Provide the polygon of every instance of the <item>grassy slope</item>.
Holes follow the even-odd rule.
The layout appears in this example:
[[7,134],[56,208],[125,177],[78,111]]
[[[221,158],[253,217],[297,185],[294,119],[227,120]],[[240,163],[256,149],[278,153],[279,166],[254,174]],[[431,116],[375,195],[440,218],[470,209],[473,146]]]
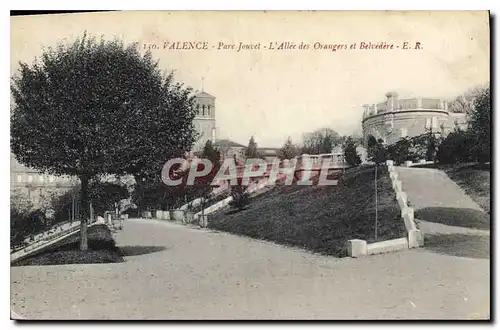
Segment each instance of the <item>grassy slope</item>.
[[69,237],[50,249],[35,255],[19,261],[11,266],[40,265],[82,264],[105,263],[111,263],[122,262],[123,258],[119,250],[116,246],[115,242],[109,229],[106,225],[96,225],[89,228],[88,233],[88,251],[83,252],[79,250],[79,242],[80,238],[79,234]]
[[[238,213],[220,212],[212,217],[210,228],[272,241],[283,244],[302,247],[320,253],[339,256],[345,255],[346,240],[357,238],[374,242],[375,209],[374,184],[374,167],[361,167],[348,170],[343,180],[336,186],[278,186],[269,192],[252,200],[249,208]],[[379,205],[378,212],[379,225],[378,230],[378,241],[405,236],[404,222],[400,219],[400,212],[386,167],[379,167],[380,178],[378,182]]]

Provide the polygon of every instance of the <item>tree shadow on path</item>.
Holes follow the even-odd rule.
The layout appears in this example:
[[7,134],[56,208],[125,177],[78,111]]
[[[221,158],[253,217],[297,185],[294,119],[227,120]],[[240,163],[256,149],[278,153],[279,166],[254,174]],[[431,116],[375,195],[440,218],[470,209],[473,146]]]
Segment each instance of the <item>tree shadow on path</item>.
[[121,246],[120,248],[119,246],[120,254],[123,256],[135,256],[154,253],[162,251],[166,249],[166,247],[162,246]]
[[482,211],[473,209],[465,208],[441,207],[429,207],[416,210],[415,213],[415,218],[430,222],[438,223],[446,225],[453,226],[489,230],[490,228],[490,218],[488,214]]
[[482,259],[490,259],[490,236],[486,235],[467,235],[461,234],[439,235],[433,235],[427,234],[424,239],[424,248],[436,253],[449,255],[452,256],[473,258]]

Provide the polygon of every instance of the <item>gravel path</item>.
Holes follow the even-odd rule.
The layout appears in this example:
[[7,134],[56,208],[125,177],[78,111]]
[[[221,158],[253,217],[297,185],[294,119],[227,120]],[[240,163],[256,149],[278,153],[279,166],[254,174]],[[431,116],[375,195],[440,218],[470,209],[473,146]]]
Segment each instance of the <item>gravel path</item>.
[[402,189],[407,193],[410,204],[415,210],[415,216],[420,222],[420,227],[425,233],[432,234],[472,234],[489,235],[490,221],[489,215],[476,203],[453,181],[442,171],[434,169],[397,167],[396,171],[402,183]]
[[11,272],[11,304],[13,312],[25,318],[46,319],[396,319],[437,319],[489,318],[489,259],[455,257],[444,253],[421,249],[357,259],[337,259],[242,237],[190,228],[170,223],[151,220],[130,220],[117,235],[117,243],[127,252],[126,262],[120,264],[29,267],[12,267]]
[[442,171],[437,169],[395,167],[402,184],[403,190],[407,192],[411,203],[417,208],[432,207],[452,207],[473,209],[483,211],[480,206],[476,203],[452,180]]

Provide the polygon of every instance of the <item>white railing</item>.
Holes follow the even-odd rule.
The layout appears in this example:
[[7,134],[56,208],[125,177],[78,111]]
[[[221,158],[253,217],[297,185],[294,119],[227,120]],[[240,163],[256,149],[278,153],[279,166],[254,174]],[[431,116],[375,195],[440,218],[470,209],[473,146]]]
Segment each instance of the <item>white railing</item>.
[[[35,253],[48,247],[80,231],[80,221],[75,221],[73,222],[67,222],[56,226],[42,233],[38,234],[34,236],[34,240],[26,239],[24,243],[30,242],[30,243],[17,250],[11,250],[11,263],[19,259]],[[89,227],[95,224],[95,222],[88,224]]]

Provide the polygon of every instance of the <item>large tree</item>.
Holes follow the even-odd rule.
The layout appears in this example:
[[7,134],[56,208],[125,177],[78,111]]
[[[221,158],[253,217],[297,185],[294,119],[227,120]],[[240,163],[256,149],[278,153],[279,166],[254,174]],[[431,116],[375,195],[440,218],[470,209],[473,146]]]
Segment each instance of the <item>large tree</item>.
[[478,97],[489,87],[485,84],[486,85],[479,85],[469,89],[462,94],[456,97],[448,103],[448,111],[456,113],[463,113],[467,115],[467,116],[471,116],[474,110],[474,103],[476,98]]
[[11,88],[14,104],[11,119],[11,148],[18,161],[32,168],[57,175],[68,175],[77,176],[81,183],[82,205],[81,209],[82,231],[81,250],[87,249],[85,222],[88,217],[88,182],[99,174],[133,174],[138,181],[154,178],[159,180],[162,165],[168,158],[181,156],[190,148],[197,137],[192,122],[195,116],[194,97],[191,89],[174,82],[173,74],[164,74],[149,52],[142,56],[135,45],[126,46],[119,40],[110,41],[84,36],[73,43],[45,50],[41,57],[30,64],[20,63],[18,72],[12,79]]

